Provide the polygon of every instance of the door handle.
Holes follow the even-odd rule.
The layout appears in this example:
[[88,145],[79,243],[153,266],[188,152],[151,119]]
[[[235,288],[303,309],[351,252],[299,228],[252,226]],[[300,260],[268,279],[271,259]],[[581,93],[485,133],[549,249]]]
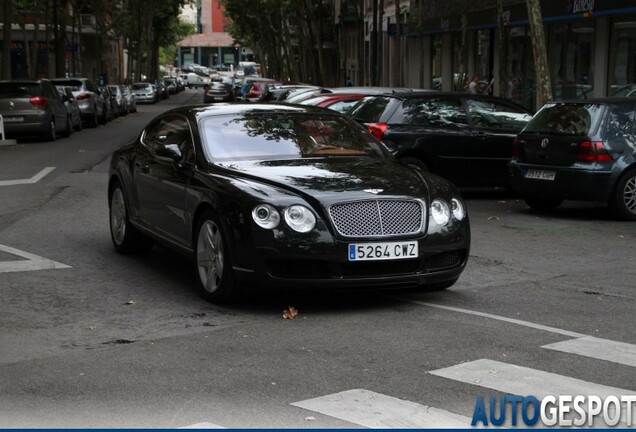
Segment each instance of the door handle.
[[135,165],[139,168],[141,172],[146,173],[147,173],[151,170],[150,169],[149,165],[145,163],[141,163],[137,162]]

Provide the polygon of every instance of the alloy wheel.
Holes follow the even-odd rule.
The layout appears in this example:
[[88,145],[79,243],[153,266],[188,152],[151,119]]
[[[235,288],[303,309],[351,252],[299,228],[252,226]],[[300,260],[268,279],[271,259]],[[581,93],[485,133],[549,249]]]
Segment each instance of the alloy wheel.
[[123,193],[121,188],[117,187],[113,192],[111,200],[110,217],[111,230],[114,242],[118,245],[122,244],[125,238],[126,230],[126,210]]
[[218,289],[222,281],[224,266],[224,254],[222,237],[218,226],[211,220],[206,220],[201,226],[199,232],[197,242],[197,266],[200,279],[202,285],[207,292],[212,293]]
[[623,198],[626,209],[632,213],[636,214],[636,175],[628,179],[625,184],[623,191]]

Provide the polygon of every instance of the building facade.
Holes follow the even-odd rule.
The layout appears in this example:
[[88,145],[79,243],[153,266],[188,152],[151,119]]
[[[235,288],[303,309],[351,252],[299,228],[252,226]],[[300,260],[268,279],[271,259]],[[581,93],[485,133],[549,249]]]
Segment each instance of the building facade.
[[[373,0],[341,0],[336,9],[341,36],[342,69],[355,76],[360,84],[369,84],[375,64],[379,85],[399,86],[462,92],[471,76],[478,75],[484,87],[491,83],[492,94],[506,97],[535,109],[537,97],[532,47],[530,42],[527,6],[525,1],[516,0],[502,1],[502,13],[498,13],[498,0],[469,1],[463,0],[383,0],[384,7],[375,19],[378,31],[377,45],[373,43]],[[576,98],[624,95],[636,88],[636,5],[633,0],[566,0],[558,2],[543,0],[541,5],[551,77],[555,98]],[[352,23],[356,20],[362,21],[363,31],[354,31]],[[377,50],[377,62],[372,62],[374,45]]]
[[228,21],[224,14],[223,6],[219,0],[196,0],[196,25],[197,33],[190,35],[178,43],[177,67],[192,63],[207,67],[213,67],[235,65],[241,60],[245,60],[247,56],[253,57],[251,52],[235,45],[233,40],[228,31]]

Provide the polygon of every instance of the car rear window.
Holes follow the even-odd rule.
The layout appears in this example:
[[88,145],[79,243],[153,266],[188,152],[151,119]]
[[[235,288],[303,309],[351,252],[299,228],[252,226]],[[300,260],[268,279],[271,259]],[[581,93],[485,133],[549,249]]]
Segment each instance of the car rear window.
[[19,98],[37,96],[41,96],[42,92],[41,88],[38,84],[32,83],[9,82],[7,83],[0,83],[0,98]]
[[82,91],[83,87],[82,81],[78,80],[52,80],[53,83],[57,85],[61,85],[65,86],[70,87],[72,91]]
[[604,105],[595,103],[548,103],[532,118],[523,131],[529,133],[542,133],[562,135],[571,135],[584,136],[593,135],[597,129],[604,112]]
[[372,96],[361,99],[361,101],[352,108],[348,115],[358,121],[366,123],[373,123],[378,122],[381,116],[392,99],[393,98],[385,97]]
[[309,157],[346,156],[370,156],[381,157],[386,155],[379,142],[363,129],[344,117],[330,115],[275,113],[246,113],[238,117],[214,116],[203,119],[200,126],[206,154],[210,160],[218,163],[254,159],[293,159]]

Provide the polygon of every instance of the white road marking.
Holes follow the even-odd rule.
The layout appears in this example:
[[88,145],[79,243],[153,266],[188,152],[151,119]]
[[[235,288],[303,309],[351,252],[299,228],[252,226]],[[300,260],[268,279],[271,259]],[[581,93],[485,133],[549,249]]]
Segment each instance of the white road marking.
[[555,350],[567,353],[572,353],[588,357],[612,362],[633,367],[636,367],[636,345],[588,336],[582,338],[574,339],[542,346],[544,348]]
[[25,184],[32,184],[36,183],[55,169],[55,167],[47,167],[32,177],[27,179],[10,180],[6,180],[0,181],[0,186],[9,186]]
[[464,428],[469,427],[471,419],[454,413],[362,389],[355,389],[312,399],[296,402],[291,405],[306,409],[353,423],[362,426],[370,428]]
[[42,270],[55,269],[72,268],[70,266],[44,258],[40,256],[16,249],[8,246],[0,245],[0,251],[10,254],[25,258],[24,260],[6,261],[0,261],[0,273]]
[[188,426],[181,427],[178,429],[223,429],[223,427],[215,424],[206,422],[202,422],[202,423],[193,424]]
[[597,395],[604,399],[608,396],[633,394],[632,390],[611,387],[557,374],[529,368],[486,359],[478,360],[428,372],[430,374],[506,393],[524,396],[532,395],[540,399],[548,395]]
[[410,303],[461,313],[492,319],[514,324],[562,335],[577,338],[582,338],[588,336],[584,334],[534,323],[527,321],[476,311],[454,307],[407,299],[402,297],[390,295],[389,297]]

